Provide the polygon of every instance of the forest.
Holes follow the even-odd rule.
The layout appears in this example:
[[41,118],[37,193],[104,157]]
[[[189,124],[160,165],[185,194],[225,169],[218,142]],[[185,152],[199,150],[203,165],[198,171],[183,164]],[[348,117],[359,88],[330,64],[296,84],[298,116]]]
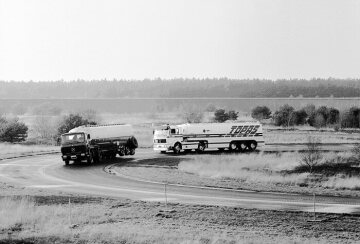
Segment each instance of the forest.
[[97,80],[87,81],[83,80],[69,81],[48,81],[30,82],[19,81],[15,82],[11,81],[0,81],[0,99],[9,99],[64,98],[201,98],[205,97],[214,98],[274,98],[303,97],[360,97],[360,79],[337,79],[333,78],[323,79],[312,79],[308,80],[300,79],[277,80],[255,79],[230,79],[226,78],[186,79],[181,78],[168,80],[160,79],[128,80]]

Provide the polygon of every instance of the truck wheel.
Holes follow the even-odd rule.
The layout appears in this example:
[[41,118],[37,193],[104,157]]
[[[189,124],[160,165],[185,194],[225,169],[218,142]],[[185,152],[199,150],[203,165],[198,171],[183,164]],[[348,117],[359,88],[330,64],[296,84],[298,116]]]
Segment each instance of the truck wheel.
[[70,165],[69,164],[69,160],[66,160],[64,161],[66,166]]
[[182,148],[180,143],[176,143],[174,146],[173,150],[175,154],[179,154],[181,150],[181,148]]
[[118,151],[119,156],[124,156],[125,154],[125,149],[124,148],[120,148]]
[[237,144],[235,142],[231,142],[229,146],[230,151],[236,151],[238,148]]
[[130,150],[129,147],[125,146],[125,155],[129,155],[130,154]]
[[253,141],[252,141],[248,143],[248,147],[250,151],[254,151],[255,150],[257,146],[257,142]]
[[94,159],[92,155],[90,154],[88,158],[87,157],[87,162],[89,165],[94,163]]
[[134,155],[135,153],[135,148],[131,148],[130,151],[130,155]]
[[138,143],[136,138],[134,137],[132,137],[128,139],[128,143],[126,143],[130,146],[129,147],[133,148],[137,148],[138,147]]
[[245,151],[248,147],[245,143],[240,143],[239,146],[239,151],[241,152]]
[[200,142],[198,145],[197,153],[198,152],[199,153],[204,152],[204,151],[206,147],[205,143],[204,142]]

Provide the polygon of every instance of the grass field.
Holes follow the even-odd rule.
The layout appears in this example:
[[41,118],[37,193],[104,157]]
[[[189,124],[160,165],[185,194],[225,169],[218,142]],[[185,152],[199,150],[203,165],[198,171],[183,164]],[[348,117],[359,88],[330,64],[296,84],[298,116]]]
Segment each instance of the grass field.
[[3,158],[20,155],[25,155],[33,153],[37,153],[60,150],[59,149],[59,147],[52,146],[38,145],[24,145],[16,144],[4,143],[0,143],[0,159]]
[[[357,232],[358,216],[353,216],[330,214],[318,214],[318,218],[328,220],[321,223],[312,223],[307,221],[312,218],[311,214],[303,213],[276,211],[268,211],[223,207],[194,205],[168,204],[173,211],[166,213],[162,203],[149,203],[138,201],[105,199],[67,196],[48,196],[44,195],[31,197],[10,196],[6,197],[0,195],[0,243],[146,243],[193,243],[198,244],[245,243],[334,243],[355,242],[359,236]],[[70,197],[73,202],[70,206],[67,202]]]

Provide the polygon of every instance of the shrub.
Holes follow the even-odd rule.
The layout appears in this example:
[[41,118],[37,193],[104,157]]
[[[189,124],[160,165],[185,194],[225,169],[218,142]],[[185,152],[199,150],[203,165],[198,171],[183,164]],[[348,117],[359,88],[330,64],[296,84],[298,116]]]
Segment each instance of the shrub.
[[342,114],[341,122],[341,126],[347,128],[359,128],[360,120],[360,108],[356,107],[353,107],[346,111]]
[[266,119],[270,118],[271,114],[271,110],[266,106],[258,106],[254,108],[253,107],[251,114],[252,117],[259,120]]
[[214,114],[214,121],[216,122],[220,122],[220,123],[224,122],[228,120],[236,120],[238,117],[238,112],[234,111],[235,110],[231,110],[227,112],[226,113],[225,109],[217,109]]
[[302,125],[306,123],[308,115],[307,114],[305,110],[303,109],[299,110],[294,112],[294,124],[298,125]]
[[64,117],[58,128],[58,135],[60,135],[66,133],[72,129],[79,126],[84,125],[94,125],[98,124],[94,121],[90,121],[86,119],[84,119],[81,115],[77,114],[71,114],[69,115]]
[[279,126],[283,126],[288,127],[292,125],[294,125],[295,117],[295,112],[293,107],[287,104],[286,104],[282,106],[281,106],[278,111],[276,111],[274,115],[275,125]]
[[217,109],[214,114],[215,115],[214,120],[217,122],[224,122],[229,119],[229,115],[226,113],[225,109]]
[[322,158],[322,154],[320,150],[320,141],[318,140],[313,137],[309,137],[308,140],[308,142],[306,144],[306,150],[302,153],[301,154],[301,158],[300,165],[302,165],[308,168],[308,172],[311,174],[313,172],[313,168],[320,163],[320,162]]
[[18,121],[18,119],[16,118],[10,120],[6,120],[6,119],[1,117],[0,120],[0,141],[4,142],[8,142],[12,143],[25,141],[27,137],[28,127],[23,123]]

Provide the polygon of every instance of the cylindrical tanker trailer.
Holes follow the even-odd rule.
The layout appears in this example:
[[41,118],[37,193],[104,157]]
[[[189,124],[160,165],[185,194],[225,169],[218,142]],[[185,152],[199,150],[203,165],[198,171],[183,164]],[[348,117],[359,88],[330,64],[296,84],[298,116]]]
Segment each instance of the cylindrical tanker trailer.
[[99,162],[104,158],[115,158],[118,153],[119,156],[130,155],[134,155],[138,144],[133,132],[132,126],[127,124],[112,124],[108,125],[89,125],[77,127],[62,135],[61,136],[61,146],[62,158],[66,165],[68,165],[70,161],[78,162],[85,161],[89,164]]

